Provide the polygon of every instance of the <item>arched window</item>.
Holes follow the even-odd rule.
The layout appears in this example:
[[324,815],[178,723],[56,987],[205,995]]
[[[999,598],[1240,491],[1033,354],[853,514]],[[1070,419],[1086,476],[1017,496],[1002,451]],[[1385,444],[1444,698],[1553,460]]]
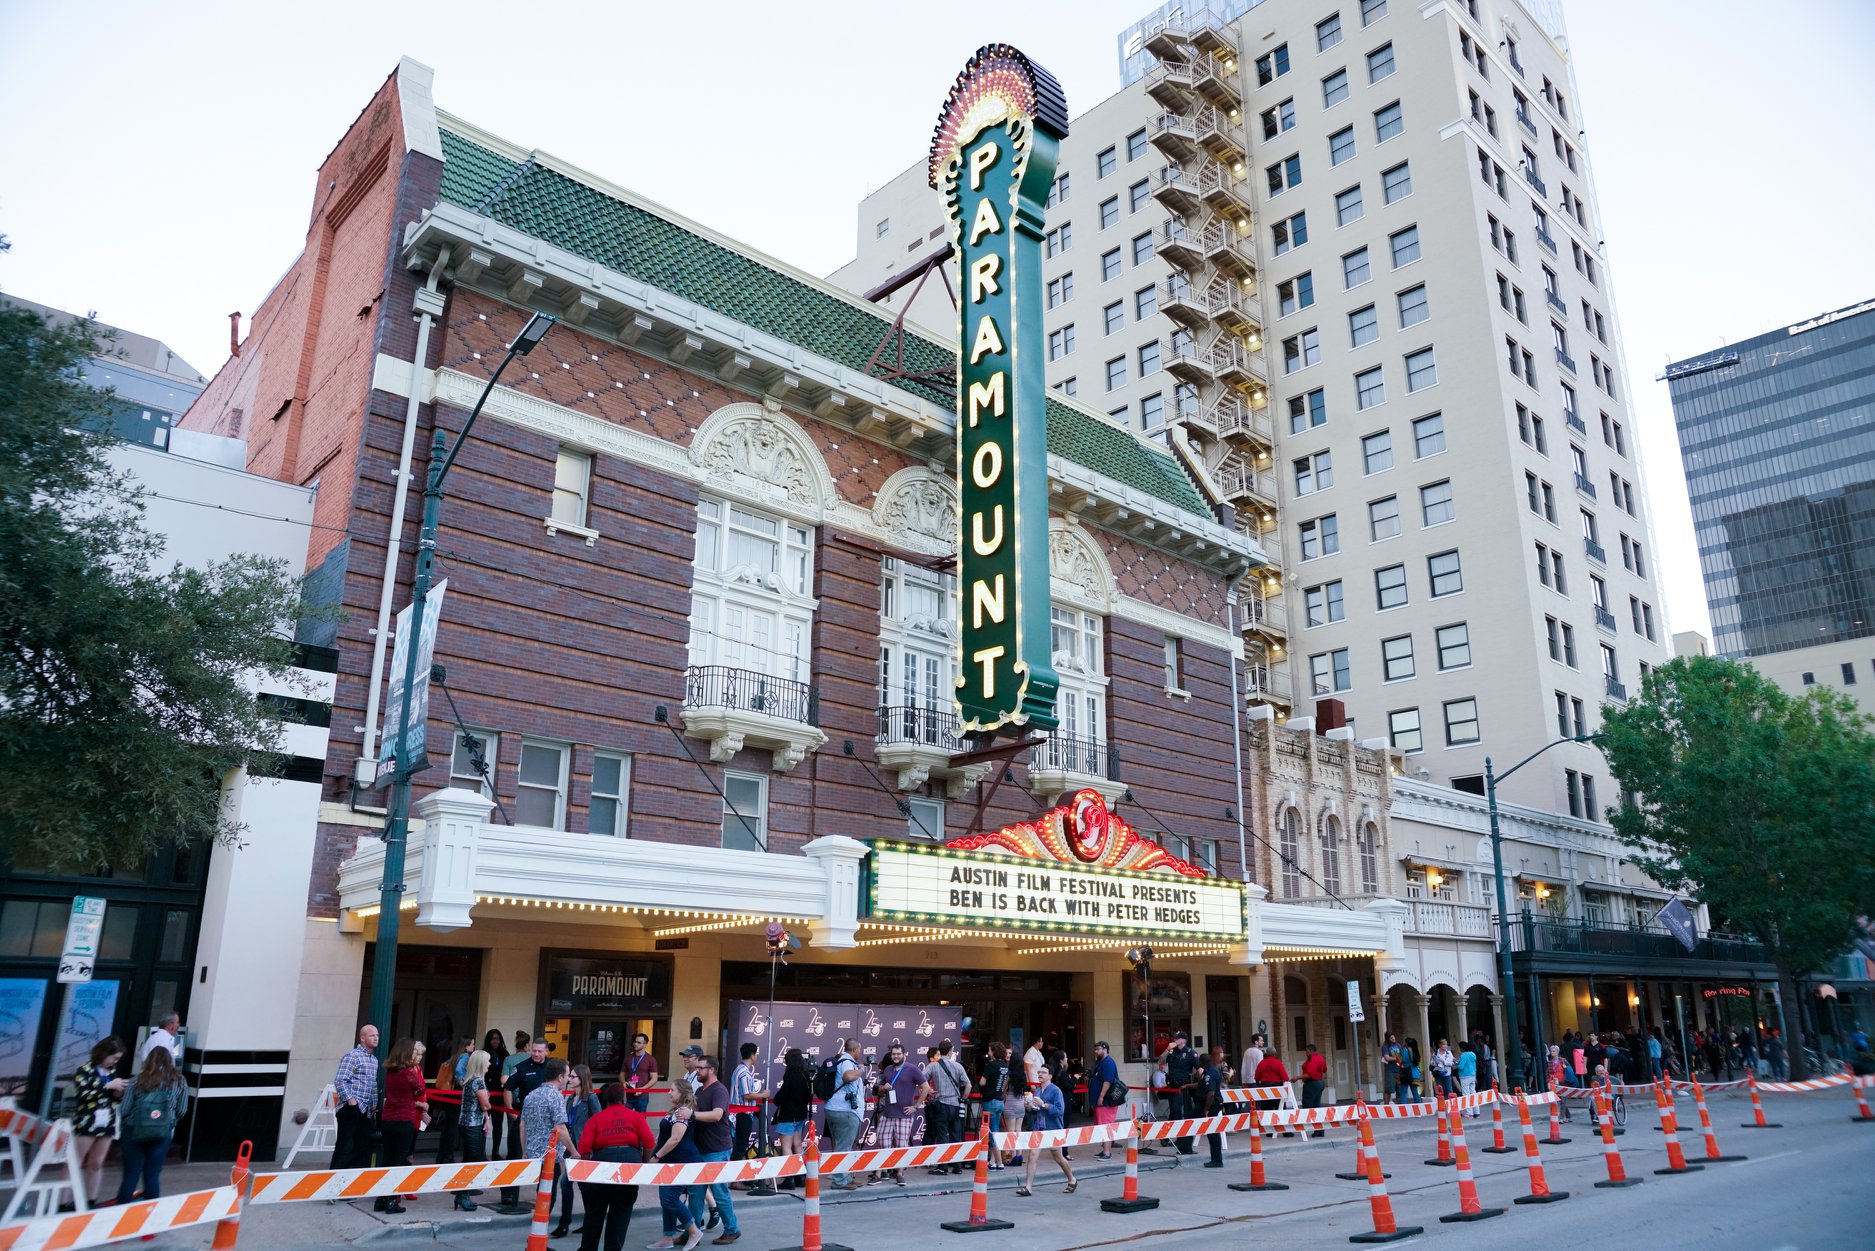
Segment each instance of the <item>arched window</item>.
[[1375,824],[1368,822],[1363,825],[1359,837],[1359,860],[1362,892],[1366,894],[1379,894],[1378,853],[1378,831]]
[[1328,894],[1339,895],[1342,888],[1340,859],[1340,824],[1337,817],[1329,813],[1323,820],[1320,838],[1321,856],[1321,879],[1323,887]]
[[1283,813],[1279,838],[1280,870],[1284,896],[1291,899],[1301,894],[1299,865],[1300,849],[1299,828],[1300,824],[1297,811],[1292,806]]

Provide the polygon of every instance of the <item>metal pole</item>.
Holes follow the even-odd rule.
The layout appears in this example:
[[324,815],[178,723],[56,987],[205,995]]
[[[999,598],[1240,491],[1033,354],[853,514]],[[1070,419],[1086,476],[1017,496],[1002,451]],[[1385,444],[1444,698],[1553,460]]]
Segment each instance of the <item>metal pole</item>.
[[1491,758],[1487,756],[1484,763],[1490,837],[1493,857],[1498,914],[1498,976],[1505,995],[1505,1038],[1501,1045],[1507,1073],[1519,1074],[1523,1071],[1518,1019],[1516,985],[1511,969],[1511,942],[1496,791],[1496,777]]

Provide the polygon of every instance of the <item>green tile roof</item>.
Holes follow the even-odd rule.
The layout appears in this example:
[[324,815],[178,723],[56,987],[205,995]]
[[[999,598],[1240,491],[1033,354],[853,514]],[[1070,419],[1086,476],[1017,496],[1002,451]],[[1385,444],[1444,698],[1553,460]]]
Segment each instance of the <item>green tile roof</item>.
[[[444,128],[441,135],[445,158],[441,198],[861,372],[891,328],[890,320],[683,227],[532,161],[516,161]],[[1172,454],[1145,444],[1129,432],[1051,396],[1046,410],[1049,451],[1195,515],[1209,517],[1212,512]],[[957,353],[951,348],[907,328],[904,335],[905,368],[918,371],[952,367]],[[956,398],[950,389],[900,380],[893,385],[949,408]]]

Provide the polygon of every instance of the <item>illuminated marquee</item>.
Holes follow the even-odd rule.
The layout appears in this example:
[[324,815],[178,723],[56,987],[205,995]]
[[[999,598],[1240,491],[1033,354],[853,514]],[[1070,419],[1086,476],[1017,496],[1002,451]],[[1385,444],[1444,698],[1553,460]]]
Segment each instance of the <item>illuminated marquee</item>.
[[995,44],[981,48],[958,76],[940,116],[929,159],[929,183],[943,189],[961,273],[958,391],[958,470],[962,503],[958,541],[961,621],[957,701],[962,731],[979,733],[1011,727],[1054,728],[1057,678],[1051,662],[1048,583],[1046,442],[1041,273],[1044,205],[1068,125],[1064,96],[1054,78],[1011,46]]
[[874,844],[869,871],[868,914],[876,918],[1018,931],[1124,935],[1235,942],[1246,937],[1246,894],[1241,882],[1210,878],[1203,870],[1173,856],[1108,811],[1098,793],[1084,789],[1066,804],[1033,821],[937,846],[884,842]]

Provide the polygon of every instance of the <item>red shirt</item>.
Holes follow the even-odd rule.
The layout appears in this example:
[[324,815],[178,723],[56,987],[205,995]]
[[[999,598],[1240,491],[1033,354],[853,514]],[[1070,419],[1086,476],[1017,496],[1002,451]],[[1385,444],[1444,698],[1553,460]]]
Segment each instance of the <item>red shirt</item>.
[[1273,1085],[1286,1083],[1290,1080],[1286,1068],[1276,1055],[1269,1054],[1258,1064],[1255,1075],[1255,1082],[1259,1085]]
[[578,1151],[582,1157],[592,1157],[598,1150],[618,1146],[634,1146],[639,1148],[647,1161],[656,1148],[656,1141],[644,1115],[622,1105],[616,1105],[602,1110],[587,1121],[578,1143]]
[[420,1122],[421,1108],[426,1105],[424,1080],[420,1068],[413,1066],[389,1071],[386,1076],[384,1098],[381,1119],[387,1121],[416,1124]]
[[1326,1079],[1327,1069],[1325,1058],[1318,1053],[1308,1055],[1304,1062],[1301,1071],[1301,1075],[1304,1080],[1322,1081]]

